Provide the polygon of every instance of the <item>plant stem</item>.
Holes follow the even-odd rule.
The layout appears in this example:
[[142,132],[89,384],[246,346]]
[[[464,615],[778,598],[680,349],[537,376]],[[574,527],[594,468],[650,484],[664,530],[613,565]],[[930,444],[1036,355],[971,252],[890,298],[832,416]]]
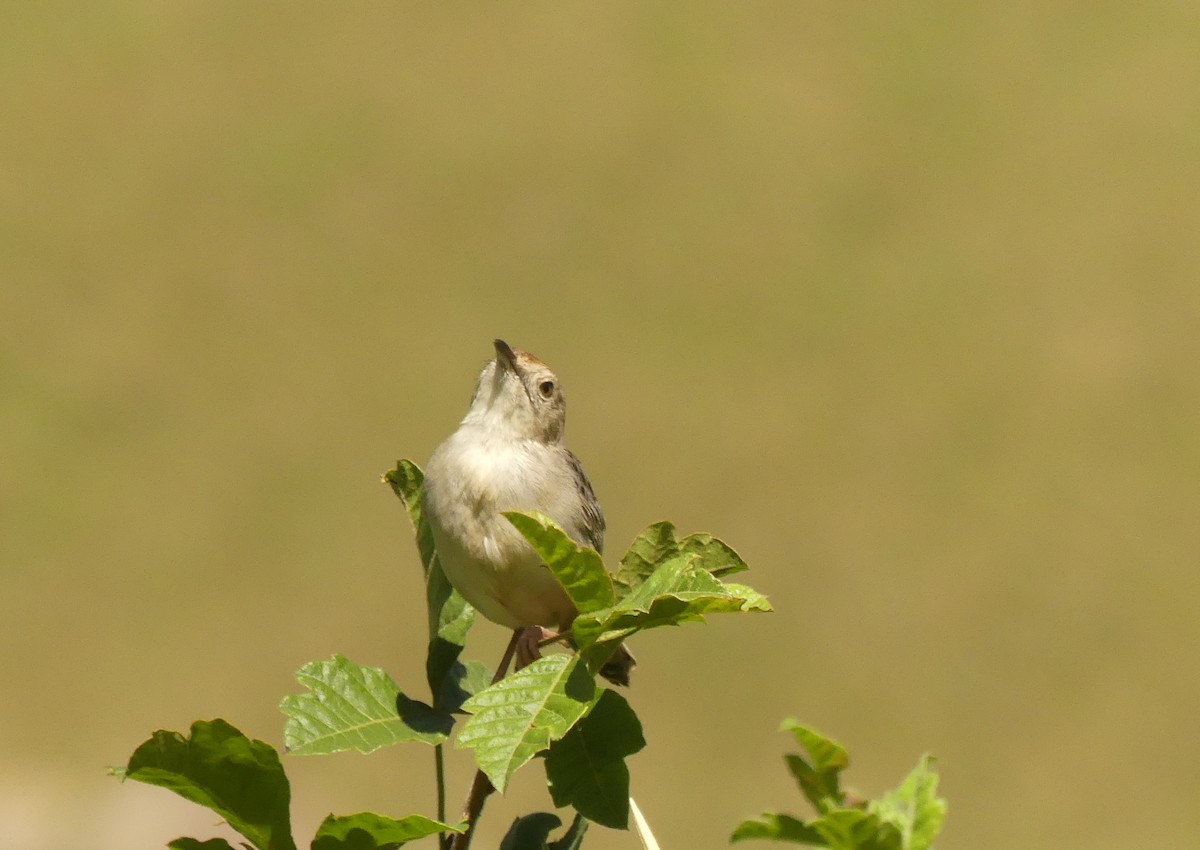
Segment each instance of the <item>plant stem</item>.
[[[436,744],[434,749],[437,801],[437,818],[440,822],[445,823],[445,805],[446,801],[445,790],[445,773],[443,744]],[[449,850],[450,842],[450,836],[443,833],[438,836],[440,850]]]
[[519,628],[514,631],[513,635],[508,644],[490,684],[495,684],[501,680],[506,674],[514,654],[523,629]]
[[467,821],[466,831],[455,835],[450,846],[452,850],[468,850],[474,832],[475,826],[488,795],[494,791],[494,787],[486,775],[481,771],[477,770],[468,796],[464,808],[463,819]]
[[[463,818],[467,823],[467,829],[462,833],[455,834],[449,845],[450,850],[468,850],[474,831],[475,825],[482,811],[487,796],[495,790],[491,782],[483,771],[477,770],[464,806]],[[499,682],[506,674],[515,652],[518,640],[523,630],[519,628],[514,631],[492,680],[492,684]]]

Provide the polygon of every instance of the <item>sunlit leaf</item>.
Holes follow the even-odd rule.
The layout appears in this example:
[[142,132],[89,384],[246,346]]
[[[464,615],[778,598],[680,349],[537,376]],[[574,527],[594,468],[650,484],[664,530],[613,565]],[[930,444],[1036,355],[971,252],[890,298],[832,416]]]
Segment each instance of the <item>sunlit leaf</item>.
[[614,581],[627,592],[643,582],[657,567],[681,555],[695,555],[697,566],[719,577],[748,569],[747,565],[735,551],[721,540],[708,533],[691,534],[681,540],[677,539],[674,525],[667,520],[649,526],[637,536],[622,559]]
[[553,520],[539,514],[528,515],[515,511],[508,511],[503,514],[526,539],[549,567],[565,590],[579,612],[588,612],[611,606],[615,600],[612,580],[597,552],[591,548],[578,546]]
[[875,814],[859,809],[835,809],[824,813],[808,825],[823,837],[831,850],[901,850],[902,845],[900,831],[891,824],[883,821]]
[[946,801],[937,796],[938,776],[934,767],[936,760],[926,754],[896,789],[885,794],[868,805],[868,810],[876,814],[883,820],[894,825],[901,832],[904,850],[928,850],[943,825],[947,810]]
[[451,716],[404,696],[391,678],[379,668],[358,666],[339,654],[331,660],[309,662],[297,671],[296,678],[309,689],[309,693],[287,696],[280,702],[280,710],[288,717],[284,731],[285,743],[290,753],[303,755],[332,753],[353,749],[366,754],[380,747],[413,740],[435,745],[447,739],[453,720]]
[[710,573],[697,565],[695,556],[688,555],[675,558],[660,566],[639,585],[615,605],[577,617],[572,627],[573,634],[581,649],[595,643],[621,639],[636,631],[700,620],[705,614],[737,611],[756,612],[770,611],[771,607],[765,597],[745,586],[724,584]]
[[417,534],[417,544],[423,567],[427,572],[436,556],[431,529],[424,521],[421,500],[424,478],[424,472],[411,460],[403,459],[398,461],[396,467],[383,475],[383,481],[389,484],[408,512],[411,523]]
[[794,719],[788,719],[781,725],[781,731],[790,731],[807,754],[808,760],[798,755],[788,754],[785,759],[789,769],[805,797],[820,811],[841,807],[844,802],[844,795],[840,787],[839,773],[849,765],[847,752],[840,744],[801,724]]
[[440,712],[447,714],[458,712],[466,699],[490,685],[492,674],[485,665],[477,661],[462,662],[457,660],[443,679],[442,689],[437,696],[435,703]]
[[411,841],[444,832],[463,832],[464,825],[451,826],[416,814],[397,820],[369,812],[363,812],[347,816],[328,816],[321,824],[312,843],[312,850],[391,850]]
[[807,823],[789,815],[768,813],[759,820],[744,821],[733,833],[731,841],[761,839],[824,846],[838,850],[929,850],[943,823],[946,812],[946,801],[936,796],[938,779],[933,758],[925,755],[896,789],[875,800],[847,806],[840,784],[840,774],[849,764],[848,754],[840,744],[793,719],[787,719],[780,731],[790,731],[805,754],[788,754],[787,762],[803,793],[818,810],[819,816]]
[[425,576],[426,599],[429,624],[429,641],[426,663],[426,673],[431,693],[435,695],[435,707],[448,712],[455,709],[441,701],[441,695],[452,692],[447,690],[447,681],[462,651],[466,636],[474,620],[474,610],[450,584],[438,562],[431,529],[423,514],[422,501],[424,474],[416,464],[408,460],[399,460],[395,469],[384,474],[383,480],[390,485],[407,510],[414,530]]
[[132,754],[125,771],[126,778],[166,788],[187,799],[213,810],[259,850],[296,850],[290,828],[289,810],[290,788],[276,751],[264,742],[250,739],[223,719],[193,722],[189,738],[172,731],[158,731]]
[[473,696],[462,707],[473,715],[458,734],[456,745],[473,749],[479,766],[499,791],[503,792],[514,772],[533,757],[547,748],[552,740],[562,737],[590,707],[596,697],[595,682],[576,656],[554,654],[540,659]]
[[748,820],[741,823],[729,838],[731,843],[747,840],[758,839],[819,846],[825,846],[825,841],[821,834],[802,821],[792,816],[770,813],[764,813],[761,820]]

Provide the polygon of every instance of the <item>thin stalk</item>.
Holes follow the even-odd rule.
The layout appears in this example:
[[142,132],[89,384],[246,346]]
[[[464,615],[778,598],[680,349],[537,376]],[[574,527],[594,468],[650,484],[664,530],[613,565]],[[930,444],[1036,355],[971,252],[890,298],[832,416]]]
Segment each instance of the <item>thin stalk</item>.
[[[437,801],[437,818],[439,822],[445,823],[445,809],[446,803],[444,753],[442,744],[436,744],[434,748]],[[440,850],[448,850],[450,845],[450,835],[443,833],[438,836]]]
[[[463,818],[467,823],[466,831],[454,835],[449,845],[449,850],[468,850],[474,831],[475,825],[482,811],[487,796],[495,790],[490,780],[481,770],[477,770],[464,806]],[[523,630],[519,628],[514,631],[492,680],[492,684],[499,682],[506,674],[515,652],[518,640]]]
[[454,835],[450,846],[452,850],[468,850],[474,833],[475,826],[484,806],[487,796],[495,790],[487,775],[477,769],[471,788],[464,806],[463,818],[467,823],[466,831]]
[[636,830],[645,850],[660,850],[659,846],[643,814],[632,797],[630,797],[629,802]]
[[538,648],[544,648],[555,643],[561,642],[568,645],[572,639],[571,630],[566,630],[561,632],[546,632],[538,643]]

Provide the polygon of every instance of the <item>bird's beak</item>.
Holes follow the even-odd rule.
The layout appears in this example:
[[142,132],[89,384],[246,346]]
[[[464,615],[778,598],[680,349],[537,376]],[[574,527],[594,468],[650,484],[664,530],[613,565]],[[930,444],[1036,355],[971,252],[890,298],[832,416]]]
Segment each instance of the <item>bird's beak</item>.
[[517,374],[516,356],[510,346],[504,341],[500,339],[495,339],[494,344],[496,355],[496,362],[502,368],[514,374]]

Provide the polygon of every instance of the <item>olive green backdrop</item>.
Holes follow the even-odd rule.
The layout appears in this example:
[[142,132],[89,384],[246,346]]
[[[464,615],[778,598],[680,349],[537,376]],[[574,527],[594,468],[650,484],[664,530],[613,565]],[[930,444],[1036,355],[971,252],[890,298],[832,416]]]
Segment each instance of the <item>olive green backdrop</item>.
[[[283,721],[275,707],[299,664],[340,651],[419,687],[425,629],[417,561],[402,508],[377,477],[402,455],[423,462],[465,411],[477,370],[499,335],[555,366],[569,395],[569,436],[607,509],[611,555],[655,519],[718,534],[741,551],[778,613],[641,636],[632,699],[651,743],[632,761],[634,793],[667,849],[720,847],[738,820],[766,809],[802,810],[781,761],[780,719],[792,714],[846,743],[863,793],[890,787],[925,749],[938,755],[951,811],[941,848],[1187,846],[1200,828],[1199,645],[1200,455],[1200,16],[1191,4],[879,3],[310,4],[42,2],[0,12],[0,674],[0,832],[15,850],[154,848],[179,835],[213,836],[215,817],[162,791],[103,776],[152,731],[218,715],[279,746]],[[329,811],[433,812],[430,752],[416,744],[373,755],[288,760],[301,838]],[[480,847],[493,846],[513,815],[550,805],[535,766],[487,810]],[[476,629],[468,654],[494,663],[506,636],[488,623]],[[468,782],[468,756],[452,752],[450,797],[456,808]],[[635,848],[634,836],[595,829],[590,848]]]

